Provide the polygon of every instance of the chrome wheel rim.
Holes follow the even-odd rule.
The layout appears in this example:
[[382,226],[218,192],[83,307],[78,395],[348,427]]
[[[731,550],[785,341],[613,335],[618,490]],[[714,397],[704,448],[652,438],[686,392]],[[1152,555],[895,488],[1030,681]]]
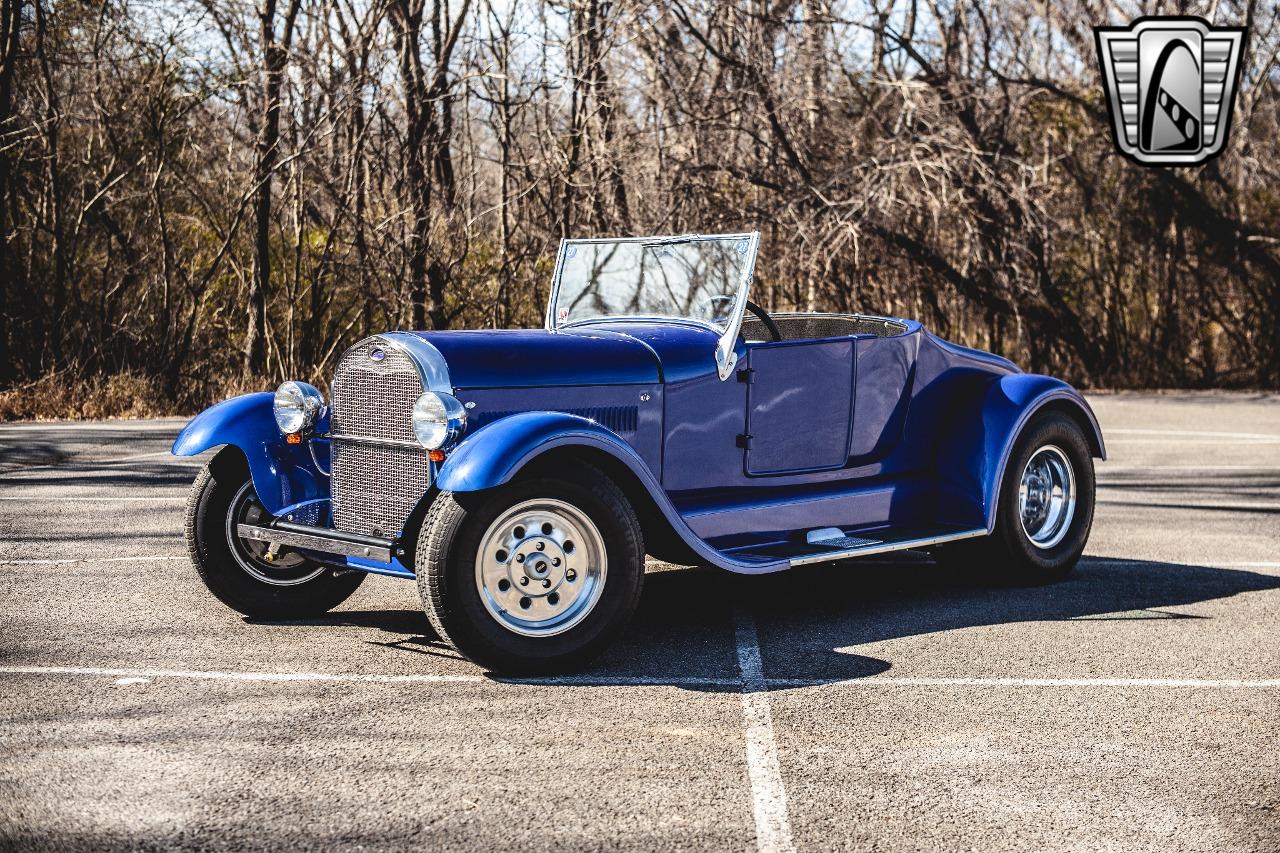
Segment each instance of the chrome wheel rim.
[[580,623],[594,608],[602,595],[607,571],[607,555],[603,537],[591,518],[573,505],[554,499],[535,499],[516,504],[492,522],[481,539],[475,562],[476,585],[485,609],[499,625],[516,634],[533,637],[545,637],[563,633]]
[[317,567],[299,553],[291,551],[276,555],[269,543],[245,539],[237,534],[238,525],[242,523],[261,524],[272,517],[259,502],[250,481],[240,488],[231,502],[226,521],[227,540],[233,557],[239,566],[254,579],[271,586],[295,586],[310,581],[325,571],[324,565]]
[[1055,445],[1047,445],[1038,449],[1031,457],[1023,471],[1019,488],[1019,512],[1024,533],[1033,545],[1041,549],[1049,549],[1059,544],[1066,535],[1074,516],[1076,493],[1073,468],[1066,454]]

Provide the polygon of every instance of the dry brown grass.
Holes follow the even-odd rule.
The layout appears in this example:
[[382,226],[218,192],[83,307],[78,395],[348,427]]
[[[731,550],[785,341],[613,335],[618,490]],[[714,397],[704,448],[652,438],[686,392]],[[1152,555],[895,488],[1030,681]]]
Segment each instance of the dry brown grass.
[[108,375],[79,376],[69,371],[48,373],[35,381],[0,390],[0,422],[28,420],[99,419],[118,418],[131,419],[193,414],[211,404],[235,395],[272,388],[275,384],[265,379],[248,380],[240,376],[216,377],[196,386],[185,386],[177,397],[168,394],[159,379],[134,372],[125,372]]

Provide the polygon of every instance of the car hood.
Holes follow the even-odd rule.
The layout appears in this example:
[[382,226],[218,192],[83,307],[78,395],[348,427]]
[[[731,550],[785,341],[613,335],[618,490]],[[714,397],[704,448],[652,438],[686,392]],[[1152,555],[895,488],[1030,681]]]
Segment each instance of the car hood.
[[661,382],[661,367],[657,354],[646,344],[625,334],[595,329],[573,329],[564,331],[528,330],[451,331],[412,333],[437,349],[446,361],[451,385],[457,389],[569,386],[578,385],[653,384]]

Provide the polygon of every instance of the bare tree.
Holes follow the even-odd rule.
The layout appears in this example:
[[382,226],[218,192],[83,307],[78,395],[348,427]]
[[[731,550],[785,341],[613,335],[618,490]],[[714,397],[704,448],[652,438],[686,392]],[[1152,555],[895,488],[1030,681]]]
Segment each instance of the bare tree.
[[1202,13],[1250,28],[1228,151],[1199,169],[1142,169],[1117,156],[1110,139],[1091,26],[1139,13],[1070,0],[1049,6],[973,0],[522,0],[478,4],[460,0],[179,0],[162,19],[121,0],[77,4],[0,0],[0,390],[0,414],[41,412],[37,400],[65,400],[63,414],[92,405],[93,390],[112,380],[162,409],[181,409],[297,371],[321,383],[342,350],[360,336],[390,326],[537,325],[558,238],[598,234],[759,229],[764,233],[756,300],[778,309],[861,311],[918,317],[950,339],[999,350],[1025,366],[1097,385],[1280,386],[1280,121],[1280,19],[1274,2],[1227,0]]
[[280,117],[280,91],[293,39],[295,25],[301,5],[300,0],[288,0],[277,35],[277,0],[262,0],[258,12],[261,61],[261,98],[255,153],[254,181],[256,190],[253,275],[250,280],[248,295],[248,316],[244,346],[244,371],[247,377],[265,373],[266,349],[265,343],[266,307],[271,281],[271,262],[272,190],[276,166],[279,159]]

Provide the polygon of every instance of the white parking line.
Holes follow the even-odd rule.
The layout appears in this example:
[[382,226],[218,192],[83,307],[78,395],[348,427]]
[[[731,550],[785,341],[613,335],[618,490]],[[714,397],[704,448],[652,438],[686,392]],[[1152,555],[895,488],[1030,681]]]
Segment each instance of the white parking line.
[[486,680],[480,675],[412,674],[408,675],[348,674],[255,672],[171,670],[163,669],[94,668],[51,666],[2,666],[0,673],[9,674],[97,676],[119,678],[167,678],[224,681],[265,682],[342,682],[402,683],[473,682]]
[[1261,474],[1280,472],[1280,467],[1273,466],[1243,465],[1226,464],[1222,465],[1145,465],[1135,464],[1115,466],[1108,462],[1098,469],[1098,480],[1105,480],[1105,475],[1158,472],[1187,472],[1244,471]]
[[770,679],[769,686],[781,688],[834,686],[841,687],[1105,687],[1163,688],[1262,689],[1280,689],[1280,679],[1207,679],[1185,678],[1012,678],[990,677],[873,677],[834,680]]
[[1270,438],[1241,438],[1231,439],[1205,438],[1192,436],[1142,437],[1113,437],[1107,436],[1105,440],[1108,451],[1114,445],[1143,445],[1154,446],[1173,445],[1177,446],[1192,445],[1209,445],[1221,447],[1254,446],[1275,444],[1280,443],[1280,437]]
[[[1280,503],[1253,502],[1246,499],[1236,503],[1175,502],[1176,499],[1167,501],[1155,501],[1148,499],[1142,502],[1142,508],[1182,510],[1215,510],[1233,512],[1280,512]],[[1133,500],[1122,501],[1098,498],[1095,502],[1100,505],[1127,506],[1134,506]],[[1109,493],[1138,491],[1142,496],[1148,493],[1137,490],[1111,486],[1106,490]]]
[[1272,441],[1280,442],[1280,434],[1241,432],[1157,429],[1145,428],[1103,428],[1104,436],[1115,435],[1188,437]]
[[394,675],[386,674],[218,671],[52,666],[0,666],[0,674],[21,675],[56,675],[143,679],[173,679],[248,682],[384,683],[393,684],[438,683],[478,683],[489,682],[515,685],[597,687],[620,686],[669,686],[699,688],[740,686],[740,679],[707,677],[603,676],[557,676],[538,678],[509,678],[474,675],[421,673]]
[[795,851],[787,814],[787,799],[781,775],[768,695],[768,686],[764,679],[758,633],[754,619],[745,605],[738,605],[734,611],[737,658],[742,680],[741,684],[747,760],[756,829],[757,850],[763,853]]
[[141,496],[62,496],[58,495],[44,496],[38,494],[0,495],[0,501],[23,501],[33,503],[76,503],[81,502],[92,503],[133,502],[153,503],[166,502],[185,502],[189,496],[185,493],[177,495]]
[[131,556],[51,559],[0,559],[0,566],[17,565],[66,565],[82,563],[115,562],[139,562],[173,560],[186,558],[186,554],[181,555],[153,555]]
[[[535,686],[619,687],[628,686],[668,686],[698,688],[743,687],[745,697],[766,698],[765,689],[784,689],[802,687],[853,687],[876,688],[920,687],[1172,688],[1215,689],[1280,689],[1280,679],[1136,678],[1083,677],[1079,678],[949,677],[877,676],[846,679],[793,679],[760,677],[758,641],[753,648],[754,624],[749,617],[745,625],[740,625],[739,659],[745,678],[633,676],[558,676],[539,678],[509,678],[474,675],[421,673],[396,675],[386,674],[184,670],[139,668],[0,665],[0,675],[52,675],[129,678],[256,682],[381,683],[492,683]],[[757,768],[778,770],[777,751],[768,704],[747,714],[744,702],[744,716],[748,716],[748,730],[755,728],[756,738],[748,738],[749,766],[755,753]],[[757,805],[766,804],[764,825],[781,828],[790,842],[785,813],[785,794],[778,774],[770,783],[767,772],[761,775],[761,793],[771,795],[756,799]],[[752,772],[753,794],[757,791],[756,772]],[[753,685],[754,692],[748,692],[747,684]]]
[[179,416],[171,417],[128,419],[93,419],[13,422],[6,424],[0,424],[0,437],[22,432],[33,432],[43,434],[56,430],[92,431],[97,429],[149,431],[168,428],[172,428],[174,437],[191,418]]

